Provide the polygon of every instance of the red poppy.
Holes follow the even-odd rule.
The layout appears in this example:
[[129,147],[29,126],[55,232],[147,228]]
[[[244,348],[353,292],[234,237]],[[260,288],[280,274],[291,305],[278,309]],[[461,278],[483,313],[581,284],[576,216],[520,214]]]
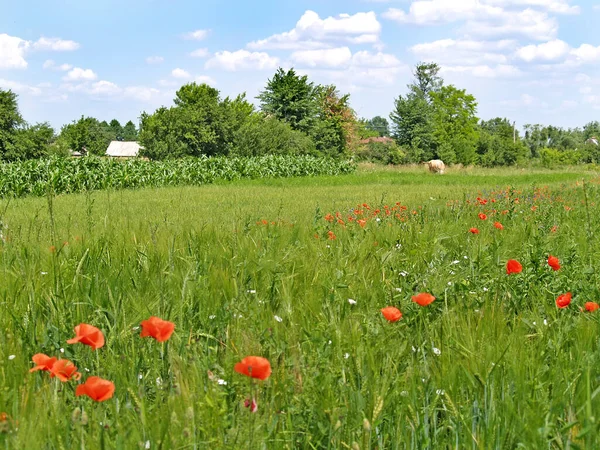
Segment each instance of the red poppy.
[[390,322],[396,322],[401,319],[402,315],[401,311],[398,309],[392,306],[381,309],[381,312],[385,318],[386,319]]
[[245,408],[249,408],[252,413],[253,413],[257,412],[258,406],[258,405],[255,399],[253,397],[250,401],[250,399],[245,399],[244,402],[244,406]]
[[95,401],[102,402],[109,399],[113,396],[115,389],[114,383],[96,376],[91,376],[86,379],[85,383],[79,385],[76,389],[76,396],[86,395]]
[[494,225],[494,227],[500,230],[503,230],[504,227],[503,226],[500,222],[495,222]]
[[570,292],[565,293],[567,294],[563,294],[559,296],[556,300],[556,305],[560,308],[566,308],[571,302],[572,296]]
[[585,310],[589,312],[592,312],[598,310],[600,307],[600,306],[598,303],[594,302],[586,302],[585,305]]
[[412,296],[412,301],[418,304],[423,307],[426,306],[430,305],[436,298],[432,295],[428,293],[419,293],[418,295],[414,296]]
[[522,272],[522,265],[517,261],[512,259],[508,261],[506,265],[506,273],[510,275],[511,274],[517,274]]
[[331,240],[335,240],[336,238],[336,236],[333,231],[328,231],[328,239]]
[[367,221],[363,219],[359,219],[358,221],[357,219],[357,223],[362,227],[360,228],[364,228],[367,222]]
[[64,359],[66,360],[59,360],[55,362],[50,370],[50,374],[51,378],[56,377],[62,382],[66,382],[70,379],[73,378],[78,381],[81,377],[81,373],[77,372],[77,367],[71,361]]
[[83,344],[88,345],[95,350],[100,348],[104,346],[105,341],[103,333],[97,328],[93,326],[88,324],[83,323],[75,327],[76,336],[66,342],[70,344],[74,344],[79,342]]
[[479,232],[479,229],[473,227],[472,229],[471,227],[469,231],[473,234],[479,234],[480,230]]
[[554,271],[558,271],[561,268],[559,260],[557,257],[550,255],[548,258],[548,264]]
[[173,322],[166,321],[154,316],[153,316],[146,320],[141,322],[142,331],[140,337],[152,337],[159,342],[163,342],[169,339],[174,331],[175,325]]
[[40,371],[50,371],[55,363],[56,363],[57,359],[56,357],[50,357],[44,354],[36,354],[32,357],[32,361],[37,365],[29,370],[31,372]]
[[487,219],[487,215],[483,213],[479,213],[478,216],[481,220],[485,220]]
[[250,377],[259,379],[264,380],[270,376],[271,372],[271,367],[269,362],[266,358],[255,356],[248,356],[234,366],[234,370],[239,373]]

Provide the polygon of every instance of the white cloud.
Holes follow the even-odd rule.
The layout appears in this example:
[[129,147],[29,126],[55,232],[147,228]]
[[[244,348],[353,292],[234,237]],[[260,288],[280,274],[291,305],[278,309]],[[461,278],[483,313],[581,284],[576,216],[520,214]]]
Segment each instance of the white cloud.
[[116,84],[105,80],[102,80],[91,84],[90,88],[88,92],[92,95],[104,95],[109,96],[118,94],[122,91]]
[[155,88],[151,88],[142,86],[132,86],[130,87],[126,87],[123,92],[124,96],[130,98],[140,101],[144,102],[148,102],[161,95],[161,91]]
[[147,64],[159,64],[163,62],[164,62],[164,58],[161,56],[149,56],[151,57],[147,57],[145,61],[146,61]]
[[76,67],[76,68],[71,69],[63,79],[66,81],[91,81],[96,79],[97,75],[90,69],[84,69]]
[[380,68],[390,68],[403,66],[401,62],[395,55],[379,52],[375,54],[365,51],[359,51],[352,56],[352,64],[359,67]]
[[80,44],[74,41],[70,40],[65,40],[58,38],[50,38],[42,37],[31,46],[36,50],[61,51],[72,51],[76,50],[80,48]]
[[17,93],[25,93],[30,94],[36,96],[40,95],[42,92],[41,88],[36,86],[31,86],[18,82],[4,79],[0,79],[0,88],[9,89]]
[[271,56],[264,52],[250,52],[246,50],[239,50],[234,52],[226,51],[218,52],[210,59],[206,62],[205,67],[208,69],[221,69],[229,71],[250,70],[270,70],[274,69],[278,66],[279,62],[278,58]]
[[504,64],[508,63],[508,58],[506,53],[511,51],[516,47],[517,42],[513,40],[485,41],[465,40],[443,39],[436,41],[414,45],[409,50],[422,60],[434,60],[440,64],[459,65]]
[[548,62],[560,60],[567,56],[570,51],[570,46],[565,42],[559,39],[555,39],[538,45],[528,45],[520,48],[515,52],[516,57],[524,61],[529,62],[539,61]]
[[27,67],[27,62],[25,59],[25,54],[30,45],[29,42],[19,38],[5,34],[0,34],[0,69],[22,69]]
[[312,50],[304,50],[293,52],[290,57],[294,64],[303,67],[328,67],[332,68],[348,66],[352,58],[352,53],[348,47],[341,47],[339,48]]
[[211,54],[210,53],[207,48],[201,48],[191,52],[190,55],[191,57],[200,58],[205,58],[209,56]]
[[489,4],[503,7],[518,6],[534,7],[546,10],[553,13],[562,14],[580,14],[580,7],[575,5],[571,5],[569,0],[484,0],[484,2]]
[[[464,22],[463,32],[469,36],[499,37],[504,36],[522,36],[536,40],[547,40],[555,37],[558,29],[558,24],[555,18],[549,16],[547,12],[528,8],[523,10],[505,9],[504,7],[514,5],[534,5],[539,6],[543,3],[566,3],[559,0],[552,1],[542,0],[462,0],[458,1],[438,0],[419,0],[411,3],[408,12],[397,8],[390,8],[382,16],[387,19],[402,23],[412,23],[420,25],[429,25],[458,22]],[[559,6],[547,7],[547,9],[555,13]]]
[[218,83],[211,77],[206,75],[200,75],[195,78],[194,81],[199,84],[207,84],[209,85],[214,86]]
[[515,77],[521,75],[522,73],[516,66],[503,64],[501,64],[494,66],[485,65],[465,66],[458,65],[456,66],[441,66],[441,73],[459,73],[473,76],[479,78],[500,78]]
[[69,64],[63,63],[65,64],[56,65],[56,63],[52,60],[46,60],[43,64],[42,68],[46,69],[62,71],[66,71],[71,70],[73,66]]
[[189,40],[198,40],[196,41],[204,40],[209,34],[211,30],[207,29],[200,29],[195,31],[187,33],[183,35],[183,38]]
[[174,78],[181,79],[187,79],[191,78],[191,77],[190,73],[182,69],[178,68],[175,68],[171,73],[171,74]]
[[588,63],[600,61],[600,46],[596,47],[589,44],[582,44],[580,47],[572,50],[571,53],[575,58],[577,62]]
[[290,31],[273,35],[265,39],[251,42],[247,46],[251,50],[268,49],[307,50],[331,47],[331,41],[355,44],[374,44],[378,42],[381,31],[381,26],[374,12],[360,12],[353,15],[343,14],[322,19],[315,11],[307,10],[298,21],[294,29]]

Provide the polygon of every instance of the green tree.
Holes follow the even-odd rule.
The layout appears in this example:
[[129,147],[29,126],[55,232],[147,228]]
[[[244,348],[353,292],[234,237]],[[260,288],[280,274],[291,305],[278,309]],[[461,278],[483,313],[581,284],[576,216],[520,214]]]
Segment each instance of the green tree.
[[23,124],[24,122],[18,108],[17,95],[9,90],[4,90],[0,89],[0,157],[3,159],[8,159],[14,156],[14,148],[17,128]]
[[267,85],[257,98],[260,100],[260,104],[261,110],[270,115],[285,122],[290,124],[293,129],[299,130],[309,134],[309,130],[313,126],[314,118],[317,113],[318,108],[317,99],[318,92],[317,88],[313,83],[308,81],[307,75],[300,76],[292,69],[285,71],[280,67],[273,77],[267,81]]
[[124,140],[123,135],[123,129],[120,123],[117,119],[112,119],[109,125],[111,140],[123,141]]
[[479,127],[479,136],[477,144],[477,159],[479,164],[489,167],[513,165],[528,158],[529,152],[525,144],[520,138],[519,133],[514,131],[514,126],[508,119],[499,117],[486,121],[481,121]]
[[68,146],[71,151],[78,151],[83,153],[87,153],[100,156],[105,155],[106,151],[111,140],[111,135],[103,128],[98,120],[94,118],[82,116],[79,120],[65,126],[61,129],[61,137]]
[[138,137],[138,131],[136,127],[132,121],[128,121],[123,128],[123,136],[122,136],[124,141],[137,141]]
[[474,163],[476,158],[475,149],[478,137],[478,118],[476,117],[477,103],[474,96],[449,84],[437,90],[430,91],[432,111],[432,131],[439,148],[438,154],[440,158],[449,163],[457,162],[466,165]]
[[380,116],[376,116],[366,122],[366,128],[375,132],[379,134],[376,134],[381,137],[386,137],[390,136],[390,129],[388,120]]
[[40,158],[48,155],[50,145],[54,142],[55,138],[54,129],[47,123],[41,123],[32,126],[26,125],[16,131],[15,138],[14,151],[14,155],[7,155],[7,160],[30,159]]

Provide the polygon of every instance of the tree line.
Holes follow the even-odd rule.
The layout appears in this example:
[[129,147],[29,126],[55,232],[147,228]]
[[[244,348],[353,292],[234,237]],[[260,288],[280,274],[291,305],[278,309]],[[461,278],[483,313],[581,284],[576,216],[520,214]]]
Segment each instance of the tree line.
[[493,166],[524,164],[531,160],[554,164],[600,163],[600,123],[594,120],[582,128],[568,129],[552,126],[526,125],[522,135],[508,118],[478,119],[476,98],[465,90],[444,82],[437,63],[419,63],[413,71],[414,79],[405,92],[397,97],[388,119],[378,116],[371,119],[359,118],[350,106],[350,96],[339,92],[335,85],[319,85],[291,70],[278,69],[257,97],[258,108],[243,95],[223,98],[218,90],[206,84],[187,83],[177,91],[173,106],[160,108],[151,113],[142,112],[138,130],[131,120],[123,126],[116,120],[101,122],[94,118],[84,117],[65,126],[57,133],[46,123],[31,125],[24,122],[18,110],[16,94],[0,89],[0,158],[6,161],[37,158],[53,153],[67,155],[74,151],[102,156],[111,140],[138,141],[142,146],[142,156],[157,160],[190,156],[257,156],[271,154],[304,154],[361,160],[389,164],[416,163],[438,158],[450,164]]

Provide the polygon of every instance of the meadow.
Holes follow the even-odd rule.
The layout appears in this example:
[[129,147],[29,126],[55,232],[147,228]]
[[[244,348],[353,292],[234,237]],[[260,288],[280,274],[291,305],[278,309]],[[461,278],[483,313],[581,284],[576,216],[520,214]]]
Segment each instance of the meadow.
[[[204,186],[109,190],[75,194],[0,200],[2,239],[0,250],[0,447],[59,449],[221,449],[415,449],[600,448],[600,311],[592,311],[591,302],[600,302],[600,174],[574,170],[456,169],[442,176],[429,174],[423,168],[387,169],[363,166],[353,175],[226,181]],[[33,355],[40,353],[74,361],[82,379],[63,382],[43,371],[31,373]],[[77,386],[93,375],[114,382],[114,396],[101,403],[75,393]],[[250,354],[268,359],[273,373],[259,381],[234,371],[235,365]],[[175,323],[175,332],[164,343],[141,335],[140,324],[152,315]],[[84,344],[67,344],[81,322],[100,328],[105,336],[105,345],[95,350]],[[387,321],[380,309],[391,306],[403,312],[400,321]],[[424,307],[411,299],[418,293],[432,293],[436,300]],[[517,260],[523,271],[507,274],[507,261]],[[549,255],[561,261],[558,271],[548,265]],[[573,295],[569,305],[556,300],[568,291]]]

